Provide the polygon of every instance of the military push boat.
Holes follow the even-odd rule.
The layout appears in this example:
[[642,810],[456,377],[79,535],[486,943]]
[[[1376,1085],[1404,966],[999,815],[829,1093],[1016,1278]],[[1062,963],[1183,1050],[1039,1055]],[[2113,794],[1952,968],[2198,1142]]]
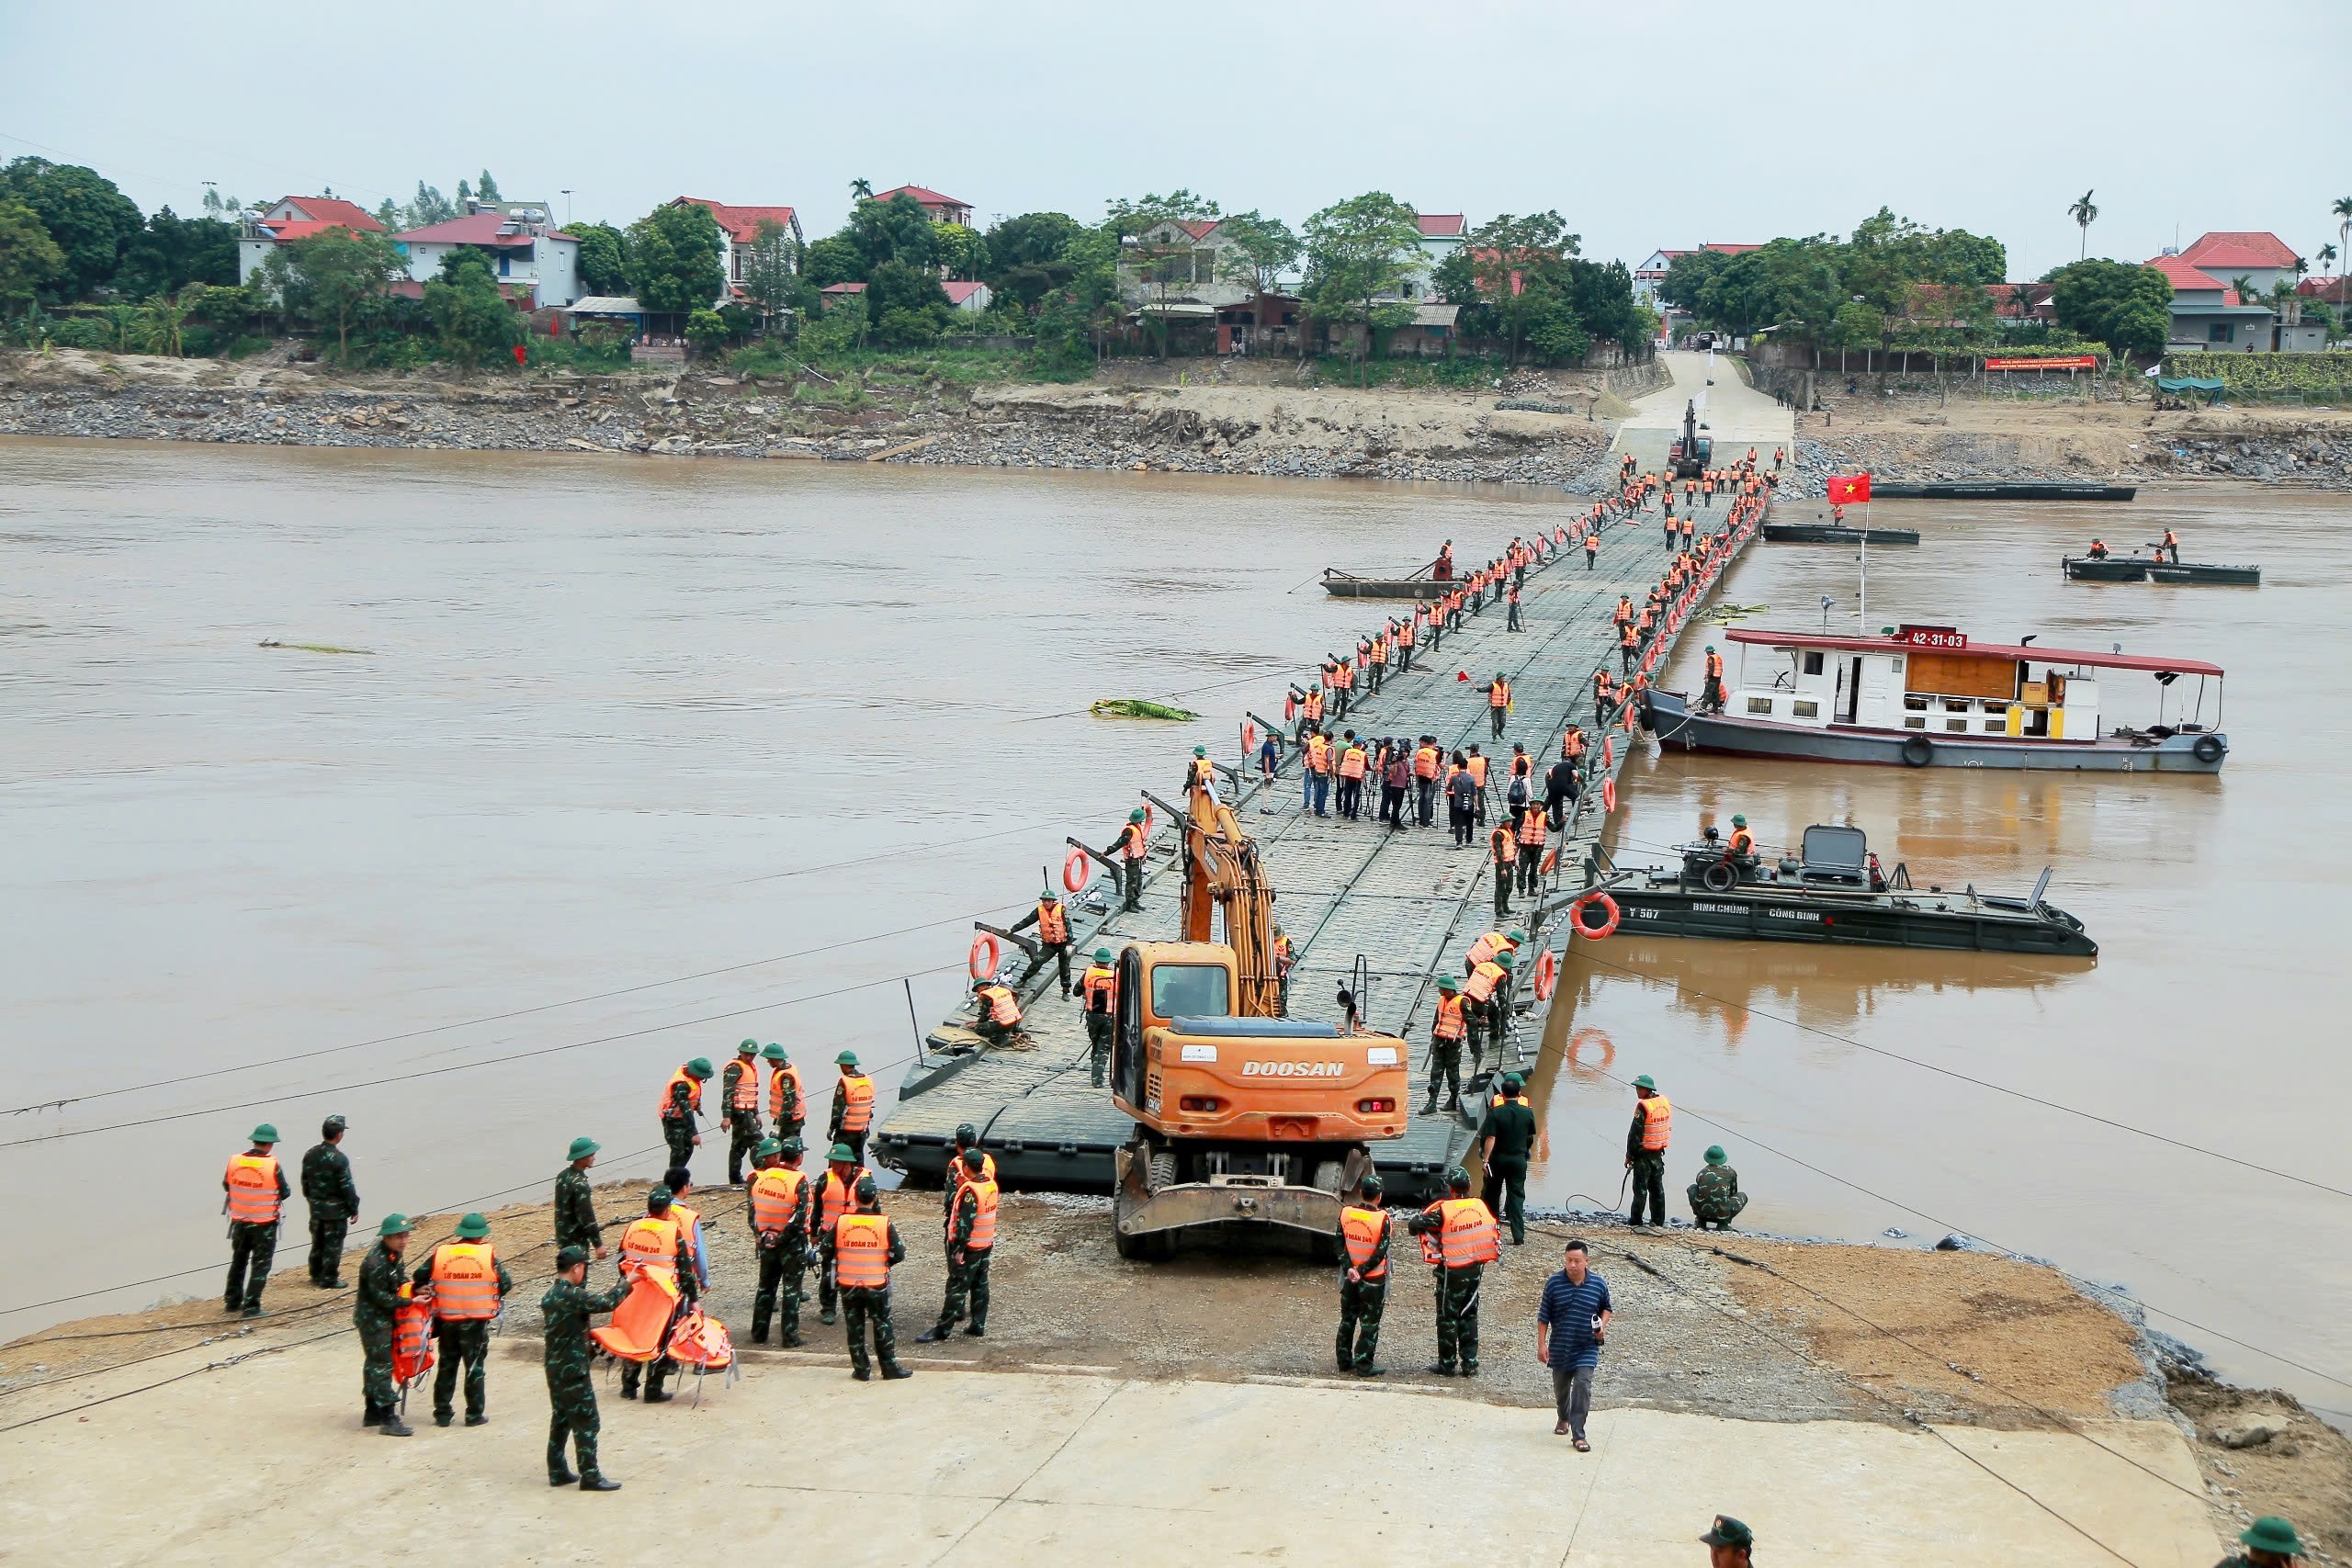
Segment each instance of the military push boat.
[[1765,524],[1762,535],[1767,543],[1873,545],[1918,545],[1921,536],[1917,530],[1887,528],[1860,528],[1843,524]]
[[[1885,873],[1860,828],[1815,824],[1805,830],[1800,854],[1767,867],[1755,855],[1735,855],[1720,839],[1684,846],[1674,867],[1618,868],[1597,848],[1589,864],[1586,898],[1574,917],[1586,931],[1613,921],[1627,934],[2096,957],[2098,949],[2079,919],[2045,901],[2052,873],[2045,867],[2030,896],[2015,897],[1980,894],[1972,885],[1958,892],[1915,888],[1903,863]],[[1605,894],[1615,908],[1613,916],[1593,894]]]
[[2259,565],[2211,563],[2176,563],[2161,558],[2134,557],[2062,557],[2062,566],[2069,581],[2113,582],[2150,581],[2182,584],[2259,586],[2262,579]]

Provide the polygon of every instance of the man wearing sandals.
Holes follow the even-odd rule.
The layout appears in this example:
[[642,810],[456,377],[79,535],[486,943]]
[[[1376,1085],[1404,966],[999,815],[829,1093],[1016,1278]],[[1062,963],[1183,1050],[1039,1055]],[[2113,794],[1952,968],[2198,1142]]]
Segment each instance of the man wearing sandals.
[[1566,1245],[1563,1268],[1547,1280],[1539,1310],[1536,1347],[1539,1362],[1550,1368],[1555,1396],[1555,1435],[1571,1434],[1577,1451],[1589,1452],[1585,1428],[1600,1348],[1613,1313],[1609,1289],[1603,1278],[1589,1271],[1587,1246],[1582,1240],[1571,1240]]

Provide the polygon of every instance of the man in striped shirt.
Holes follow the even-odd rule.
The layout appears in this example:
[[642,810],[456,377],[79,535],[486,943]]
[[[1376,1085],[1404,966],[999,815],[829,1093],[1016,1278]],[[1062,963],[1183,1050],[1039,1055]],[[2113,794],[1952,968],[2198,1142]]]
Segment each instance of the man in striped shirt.
[[1547,1280],[1539,1310],[1536,1348],[1539,1361],[1551,1369],[1557,1416],[1555,1435],[1570,1434],[1577,1452],[1590,1451],[1585,1432],[1599,1351],[1614,1310],[1604,1279],[1589,1270],[1587,1246],[1582,1240],[1571,1240],[1566,1245],[1563,1269]]

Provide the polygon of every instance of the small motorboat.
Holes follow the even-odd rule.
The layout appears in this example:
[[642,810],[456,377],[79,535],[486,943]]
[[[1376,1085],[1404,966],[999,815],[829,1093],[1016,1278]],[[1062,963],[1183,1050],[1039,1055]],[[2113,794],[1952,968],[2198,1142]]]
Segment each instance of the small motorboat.
[[1819,544],[1918,545],[1921,536],[1916,529],[1862,528],[1836,524],[1765,524],[1762,534],[1767,543]]
[[2233,565],[2211,563],[2181,563],[2155,560],[2148,564],[2147,574],[2150,581],[2158,582],[2260,586],[2261,568],[2256,565]]
[[2082,581],[2132,582],[2147,581],[2150,562],[2139,556],[2122,557],[2101,557],[2061,558],[2064,570],[2068,580]]
[[1426,566],[1419,574],[1401,579],[1363,577],[1328,567],[1323,575],[1323,587],[1333,597],[1361,599],[1425,600],[1460,586],[1458,579],[1436,579]]
[[1589,880],[1577,900],[1590,900],[1570,918],[1583,931],[1594,931],[1608,914],[1590,895],[1607,894],[1624,934],[1790,942],[2095,957],[2099,950],[2079,919],[2045,901],[2052,873],[2045,867],[2031,894],[2021,897],[1984,895],[1971,886],[1957,892],[1914,887],[1905,864],[1884,872],[1860,828],[1816,824],[1805,829],[1801,853],[1768,866],[1753,854],[1735,856],[1719,838],[1682,847],[1676,866],[1618,868],[1596,849]]

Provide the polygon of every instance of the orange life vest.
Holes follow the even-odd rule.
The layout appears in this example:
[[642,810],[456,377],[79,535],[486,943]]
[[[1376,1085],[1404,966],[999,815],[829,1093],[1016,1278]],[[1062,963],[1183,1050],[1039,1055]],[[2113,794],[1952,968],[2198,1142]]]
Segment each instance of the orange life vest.
[[[960,1150],[950,1157],[947,1179],[959,1190],[972,1179]],[[993,1183],[997,1179],[995,1163],[992,1156],[983,1152],[980,1179]]]
[[1303,705],[1306,715],[1310,721],[1319,723],[1323,716],[1325,700],[1321,689],[1318,687],[1309,691]]
[[1091,965],[1084,974],[1080,983],[1085,1010],[1090,1012],[1109,1013],[1114,1005],[1116,989],[1116,975],[1114,969]]
[[1467,760],[1467,767],[1475,782],[1482,790],[1485,786],[1488,765],[1490,760],[1483,754],[1474,754]]
[[228,1187],[228,1216],[232,1223],[266,1224],[278,1222],[281,1203],[277,1193],[278,1166],[274,1156],[245,1154],[231,1157],[224,1175]]
[[845,1133],[863,1133],[871,1125],[874,1092],[871,1077],[861,1074],[844,1074],[840,1080],[844,1098],[840,1129]]
[[1755,841],[1753,834],[1747,829],[1742,828],[1735,830],[1729,841],[1730,852],[1735,855],[1745,855],[1754,852]]
[[1434,747],[1424,746],[1418,749],[1414,755],[1414,773],[1418,778],[1434,780],[1438,777],[1441,754]]
[[843,1289],[886,1289],[889,1280],[888,1247],[888,1220],[878,1213],[842,1213],[834,1229],[834,1247],[837,1285]]
[[1441,1247],[1442,1265],[1450,1270],[1498,1260],[1499,1256],[1498,1231],[1494,1216],[1483,1201],[1475,1198],[1445,1199],[1436,1205],[1442,1215]]
[[1631,620],[1633,612],[1629,596],[1622,596],[1614,610],[1614,620],[1618,625],[1623,626]]
[[1449,997],[1441,995],[1433,1019],[1432,1027],[1433,1039],[1449,1041],[1463,1039],[1466,1031],[1463,1001],[1459,996]]
[[1341,753],[1339,770],[1341,777],[1351,780],[1360,780],[1364,776],[1367,764],[1367,753],[1360,744],[1351,743]]
[[1517,860],[1517,848],[1509,826],[1498,824],[1490,834],[1490,852],[1497,864],[1511,864]]
[[683,1066],[674,1070],[662,1090],[659,1106],[661,1117],[665,1120],[673,1119],[673,1089],[682,1081],[689,1086],[688,1115],[698,1112],[701,1107],[702,1081],[695,1078]]
[[1522,845],[1540,849],[1545,843],[1547,829],[1544,808],[1532,804],[1525,808],[1519,829],[1519,839]]
[[1306,768],[1314,773],[1328,773],[1330,769],[1328,740],[1320,734],[1310,734],[1306,739]]
[[1654,1092],[1650,1097],[1640,1101],[1645,1118],[1641,1142],[1645,1152],[1659,1152],[1668,1148],[1672,1108],[1666,1096]]
[[773,1070],[769,1077],[768,1096],[768,1113],[778,1120],[784,1117],[786,1106],[785,1087],[788,1081],[792,1090],[792,1100],[805,1107],[807,1096],[797,1066],[787,1064]]
[[1388,1217],[1385,1210],[1349,1206],[1342,1209],[1340,1226],[1351,1265],[1359,1270],[1365,1280],[1384,1279],[1388,1275],[1388,1265],[1385,1258],[1376,1269],[1368,1268],[1387,1231]]
[[647,1268],[674,1269],[681,1245],[682,1228],[677,1221],[666,1215],[644,1215],[632,1222],[623,1233],[620,1243],[621,1263],[625,1273]]
[[1000,1197],[1000,1190],[990,1171],[978,1179],[966,1182],[956,1201],[962,1202],[967,1193],[975,1204],[971,1233],[965,1248],[968,1252],[980,1252],[991,1249],[995,1239]]
[[779,1165],[755,1171],[747,1191],[754,1229],[763,1232],[781,1232],[790,1224],[797,1209],[807,1178],[802,1171]]
[[1491,683],[1489,689],[1489,701],[1490,708],[1498,709],[1508,708],[1510,701],[1510,687],[1508,681],[1498,681]]
[[498,1314],[500,1301],[493,1247],[487,1243],[446,1242],[435,1247],[429,1267],[435,1316],[446,1321],[490,1320]]
[[1387,637],[1385,636],[1373,641],[1368,657],[1369,662],[1375,665],[1384,665],[1387,660]]
[[1123,829],[1124,857],[1134,862],[1145,859],[1148,852],[1148,833],[1144,824],[1130,822]]
[[1010,1028],[1019,1024],[1023,1016],[1012,991],[1003,986],[990,985],[978,993],[987,1009],[989,1018],[1001,1026]]
[[1069,934],[1066,909],[1058,899],[1040,902],[1037,925],[1040,941],[1048,945],[1065,944],[1069,941]]
[[1564,743],[1564,754],[1566,759],[1573,761],[1582,756],[1585,750],[1584,740],[1580,730],[1572,730],[1566,738]]
[[869,1174],[865,1168],[858,1167],[854,1168],[845,1181],[830,1168],[820,1180],[819,1213],[820,1229],[829,1229],[854,1207],[853,1195],[856,1183]]
[[1499,952],[1515,951],[1515,946],[1503,932],[1490,931],[1485,933],[1474,942],[1465,954],[1465,966],[1474,970],[1479,964],[1491,961]]
[[1498,964],[1490,961],[1477,965],[1466,978],[1462,988],[1466,998],[1483,1003],[1492,996],[1498,986],[1507,986],[1510,975]]
[[762,1077],[758,1058],[739,1058],[729,1066],[738,1068],[729,1102],[730,1110],[756,1112],[760,1107]]

